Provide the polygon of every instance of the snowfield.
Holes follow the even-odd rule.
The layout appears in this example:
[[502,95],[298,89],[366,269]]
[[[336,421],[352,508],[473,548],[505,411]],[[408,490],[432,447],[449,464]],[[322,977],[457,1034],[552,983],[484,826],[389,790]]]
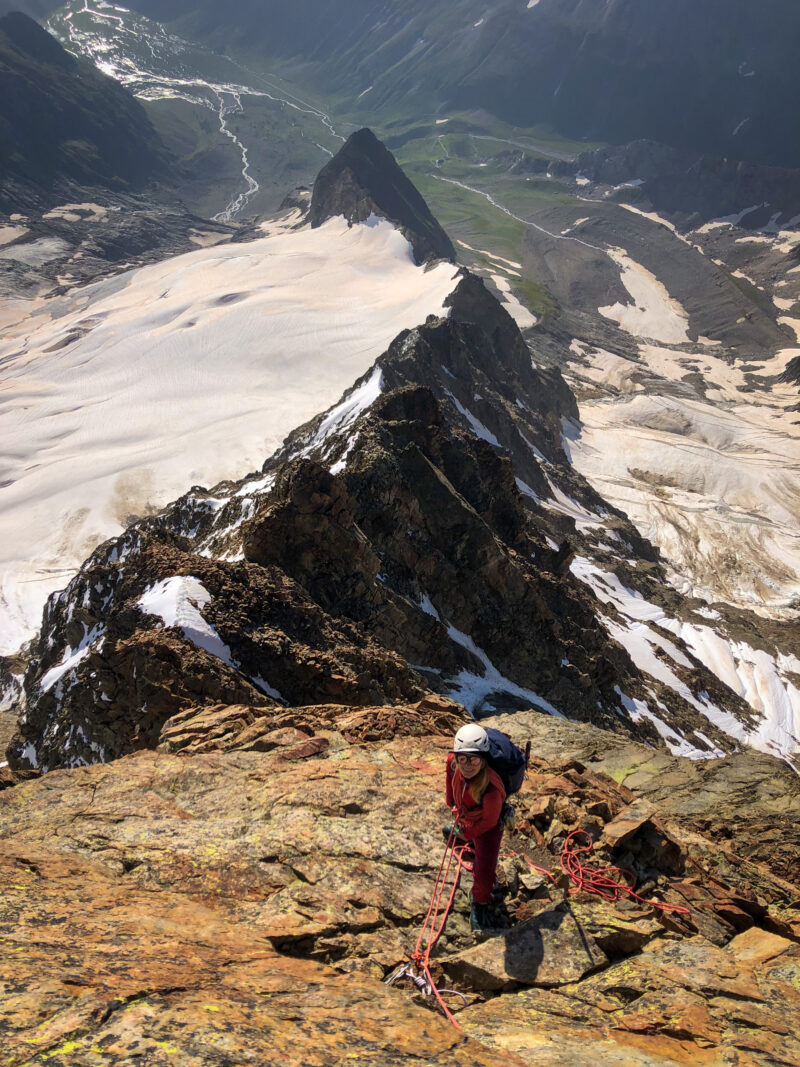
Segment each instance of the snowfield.
[[680,343],[688,340],[688,315],[680,304],[670,296],[665,286],[648,270],[633,260],[621,249],[608,249],[608,254],[620,269],[622,283],[632,302],[599,308],[599,313],[614,321],[634,336],[648,338],[667,343]]
[[[719,378],[702,370],[709,387],[705,399],[658,394],[656,385],[649,394],[629,384],[628,392],[617,400],[581,401],[581,436],[568,442],[572,461],[604,497],[625,511],[643,534],[661,548],[675,572],[675,585],[683,592],[726,601],[769,614],[793,613],[800,590],[800,434],[783,404],[797,397],[793,387],[743,393],[734,390],[734,370],[719,361]],[[679,379],[680,354],[646,347],[642,352],[648,366],[669,381]],[[593,380],[605,372],[608,382],[626,369],[600,352]],[[768,372],[779,374],[785,359],[772,360]],[[708,354],[701,363],[708,368]]]
[[445,263],[427,271],[414,265],[407,240],[387,222],[375,219],[350,229],[340,217],[317,229],[275,233],[250,243],[209,247],[125,274],[46,302],[16,302],[6,320],[0,351],[4,374],[0,415],[3,450],[0,470],[0,653],[12,653],[37,630],[46,596],[62,587],[97,544],[120,531],[132,518],[155,511],[196,484],[209,485],[256,470],[294,428],[334,403],[401,331],[443,311],[443,302],[454,286],[455,267]]
[[[635,664],[643,673],[661,681],[704,715],[719,728],[740,742],[772,755],[784,758],[797,769],[796,757],[800,747],[800,692],[794,684],[800,664],[794,656],[780,655],[776,658],[743,642],[730,640],[712,626],[686,622],[670,617],[659,607],[624,585],[614,573],[603,571],[588,559],[577,557],[570,566],[574,576],[589,586],[602,604],[612,604],[627,621],[625,625],[600,615],[607,632],[625,647]],[[757,725],[750,728],[712,703],[704,693],[694,695],[687,684],[678,677],[670,664],[689,670],[694,666],[677,646],[653,629],[653,625],[674,634],[698,660],[748,703],[756,714]],[[698,752],[676,726],[667,726],[643,701],[634,701],[636,709],[626,708],[633,713],[642,715],[664,728],[658,730],[674,754],[712,759],[718,752],[712,747],[704,753]],[[705,612],[702,617],[713,617],[714,612]]]
[[[607,251],[617,265],[630,302],[597,309],[636,342],[636,355],[615,353],[573,338],[568,378],[578,392],[582,427],[565,443],[575,466],[607,500],[624,510],[642,533],[663,551],[672,568],[676,587],[683,593],[722,600],[774,617],[795,617],[800,596],[800,425],[796,419],[797,387],[776,380],[800,351],[795,345],[777,353],[738,359],[736,349],[700,335],[695,342],[689,338],[689,316],[658,279],[619,248]],[[747,236],[783,250],[785,234],[775,237]],[[777,321],[798,332],[800,320],[784,314]],[[729,219],[703,227],[728,226]],[[779,298],[785,304],[790,311],[795,302]]]

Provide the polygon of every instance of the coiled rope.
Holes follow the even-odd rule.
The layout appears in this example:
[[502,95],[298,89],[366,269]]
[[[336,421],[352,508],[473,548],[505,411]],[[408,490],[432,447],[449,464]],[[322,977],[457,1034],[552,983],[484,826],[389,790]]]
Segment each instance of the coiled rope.
[[[472,871],[472,866],[465,857],[470,844],[455,845],[457,835],[452,827],[435,881],[430,903],[413,952],[408,962],[397,968],[385,981],[390,985],[408,977],[421,993],[434,996],[446,1017],[458,1030],[463,1030],[443,999],[445,995],[459,996],[466,1002],[465,996],[456,990],[438,989],[430,972],[430,955],[443,932],[452,908],[462,871]],[[623,898],[633,899],[652,908],[690,915],[690,908],[645,898],[635,892],[636,876],[628,869],[615,866],[592,868],[585,866],[580,857],[593,851],[594,841],[586,831],[577,829],[570,832],[565,840],[559,860],[561,869],[572,881],[571,896],[582,891],[594,894],[613,903]],[[536,865],[524,854],[506,850],[502,858],[521,858],[531,869],[545,875],[557,886],[557,881],[552,871]],[[582,846],[573,845],[574,839],[582,834],[589,843]],[[442,902],[449,884],[449,894],[443,907]]]
[[[588,831],[576,829],[567,834],[559,860],[561,870],[568,876],[574,886],[570,890],[571,896],[582,891],[594,894],[608,901],[615,902],[623,898],[633,899],[647,906],[664,911],[674,911],[688,915],[692,912],[686,907],[645,898],[635,892],[636,876],[629,869],[615,866],[600,868],[591,868],[584,865],[580,857],[593,851],[594,842]],[[535,865],[526,856],[513,852],[507,852],[502,854],[506,858],[521,858],[534,870],[548,877],[556,885],[556,878],[550,870]],[[582,834],[589,842],[585,845],[572,847],[573,839]]]

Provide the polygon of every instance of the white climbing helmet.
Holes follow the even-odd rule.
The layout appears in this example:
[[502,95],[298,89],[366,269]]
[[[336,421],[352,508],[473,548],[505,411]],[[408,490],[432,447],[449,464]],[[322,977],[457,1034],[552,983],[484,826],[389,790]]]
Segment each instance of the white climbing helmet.
[[484,729],[476,723],[469,723],[460,728],[454,738],[453,750],[454,754],[467,753],[487,754],[489,750],[489,740],[488,735]]

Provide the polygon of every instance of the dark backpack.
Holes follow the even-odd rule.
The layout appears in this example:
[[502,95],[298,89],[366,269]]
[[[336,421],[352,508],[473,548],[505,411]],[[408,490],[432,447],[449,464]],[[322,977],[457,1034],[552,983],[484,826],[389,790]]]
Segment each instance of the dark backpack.
[[519,747],[513,743],[507,735],[494,728],[488,728],[486,732],[489,739],[489,752],[487,760],[490,767],[496,772],[503,782],[507,797],[519,791],[523,782],[527,763],[525,755]]

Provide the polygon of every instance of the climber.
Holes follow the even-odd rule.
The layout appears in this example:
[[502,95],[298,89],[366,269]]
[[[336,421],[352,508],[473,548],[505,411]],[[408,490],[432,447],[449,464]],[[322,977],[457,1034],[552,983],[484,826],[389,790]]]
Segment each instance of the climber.
[[455,818],[455,826],[449,825],[443,828],[448,839],[454,828],[457,834],[456,843],[470,842],[474,853],[472,901],[470,920],[471,928],[477,932],[486,932],[490,927],[488,908],[494,886],[503,828],[502,815],[506,792],[501,778],[487,763],[490,744],[486,731],[476,723],[469,723],[459,729],[455,736],[452,752],[447,756],[446,775],[446,798]]

